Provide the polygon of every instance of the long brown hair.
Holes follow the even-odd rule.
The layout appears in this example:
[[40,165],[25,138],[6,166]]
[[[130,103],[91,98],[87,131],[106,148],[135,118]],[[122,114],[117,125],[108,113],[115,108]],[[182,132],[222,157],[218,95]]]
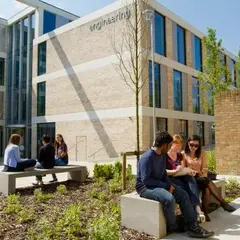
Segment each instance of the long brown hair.
[[19,134],[12,134],[9,139],[9,144],[20,145],[21,137]]
[[[61,140],[61,144],[65,144],[65,142],[63,136],[61,134],[57,134],[55,135],[59,137],[63,140]],[[59,147],[59,143],[55,140],[54,145],[56,151],[57,151]]]

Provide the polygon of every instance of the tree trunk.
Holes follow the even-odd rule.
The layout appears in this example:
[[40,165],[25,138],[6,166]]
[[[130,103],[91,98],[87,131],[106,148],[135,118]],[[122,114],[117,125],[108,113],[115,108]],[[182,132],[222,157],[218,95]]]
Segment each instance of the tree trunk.
[[140,157],[140,140],[139,125],[139,94],[137,91],[136,96],[136,130],[137,146],[137,162],[139,161]]

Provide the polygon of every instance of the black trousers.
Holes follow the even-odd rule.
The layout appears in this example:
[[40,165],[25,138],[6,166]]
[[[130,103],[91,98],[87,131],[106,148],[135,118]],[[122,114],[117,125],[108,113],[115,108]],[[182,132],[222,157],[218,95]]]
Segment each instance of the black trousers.
[[3,171],[6,172],[19,172],[23,171],[27,168],[34,167],[36,163],[36,160],[28,159],[30,160],[25,160],[21,162],[17,163],[17,164],[16,168],[10,167],[5,165]]

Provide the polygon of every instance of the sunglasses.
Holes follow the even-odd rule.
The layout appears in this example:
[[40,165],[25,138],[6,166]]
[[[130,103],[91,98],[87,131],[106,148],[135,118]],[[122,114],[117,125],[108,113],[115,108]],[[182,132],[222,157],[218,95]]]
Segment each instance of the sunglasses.
[[190,144],[189,143],[190,147],[194,148],[198,148],[199,146],[199,144],[195,144],[191,143]]

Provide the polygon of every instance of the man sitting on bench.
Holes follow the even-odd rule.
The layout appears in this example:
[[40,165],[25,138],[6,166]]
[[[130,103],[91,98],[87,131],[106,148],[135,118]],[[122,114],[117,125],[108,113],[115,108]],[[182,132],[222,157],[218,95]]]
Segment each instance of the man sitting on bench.
[[145,152],[142,156],[138,163],[137,173],[136,190],[140,196],[152,200],[159,201],[162,205],[167,224],[167,229],[168,233],[173,232],[177,230],[177,226],[175,213],[176,201],[180,206],[181,211],[184,217],[185,226],[188,231],[188,235],[191,237],[200,238],[207,238],[213,235],[215,232],[209,232],[198,225],[197,221],[197,217],[195,212],[192,206],[188,193],[179,187],[170,182],[167,175],[166,169],[166,165],[167,153],[170,147],[173,140],[172,136],[170,136],[168,132],[160,132],[162,133],[157,133],[153,148]]
[[[43,135],[41,140],[42,140],[43,147],[40,148],[39,154],[38,161],[35,167],[35,168],[46,169],[50,169],[54,168],[55,162],[55,149],[50,143],[50,137],[47,135]],[[41,185],[43,184],[42,177],[41,175],[37,176],[36,177],[36,181],[31,184],[35,185]]]

